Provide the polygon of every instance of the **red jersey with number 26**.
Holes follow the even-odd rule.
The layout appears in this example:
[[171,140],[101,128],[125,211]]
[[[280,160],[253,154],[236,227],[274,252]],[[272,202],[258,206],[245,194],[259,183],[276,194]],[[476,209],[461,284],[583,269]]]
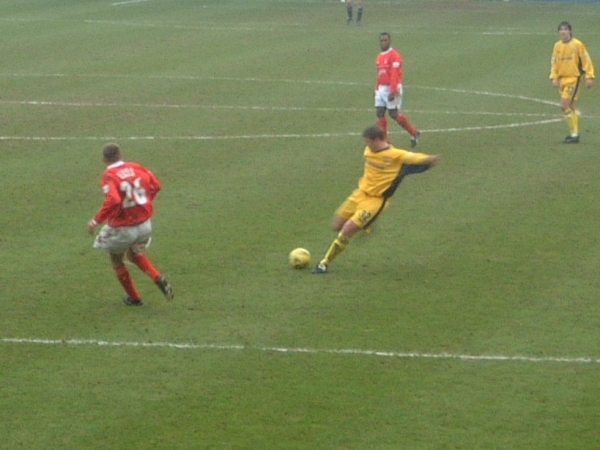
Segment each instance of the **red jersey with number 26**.
[[398,84],[403,83],[403,75],[402,71],[403,67],[403,62],[401,54],[392,47],[387,50],[379,53],[376,60],[377,76],[377,84],[376,89],[381,85],[389,85],[390,89],[390,92],[395,93],[398,91]]
[[142,223],[151,218],[153,214],[153,199],[161,188],[160,180],[149,170],[138,163],[120,161],[107,167],[101,178],[101,184],[105,197],[103,204],[93,219],[98,223],[106,222],[110,226],[115,227],[132,226]]

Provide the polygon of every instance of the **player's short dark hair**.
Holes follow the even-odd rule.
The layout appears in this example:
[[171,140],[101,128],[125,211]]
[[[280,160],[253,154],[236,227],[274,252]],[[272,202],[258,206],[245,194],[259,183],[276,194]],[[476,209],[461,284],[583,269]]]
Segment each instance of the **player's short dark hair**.
[[382,32],[379,34],[379,38],[383,37],[384,36],[388,36],[386,37],[391,38],[391,36],[389,32]]
[[562,27],[566,27],[569,31],[572,31],[572,27],[570,23],[566,21],[563,21],[559,24],[558,29],[559,31]]
[[375,139],[384,140],[386,139],[385,132],[382,128],[377,125],[373,125],[365,129],[362,135],[364,139],[368,139],[375,140]]
[[115,143],[109,143],[105,144],[102,151],[104,159],[108,162],[116,162],[120,160],[122,154],[121,149],[119,145]]

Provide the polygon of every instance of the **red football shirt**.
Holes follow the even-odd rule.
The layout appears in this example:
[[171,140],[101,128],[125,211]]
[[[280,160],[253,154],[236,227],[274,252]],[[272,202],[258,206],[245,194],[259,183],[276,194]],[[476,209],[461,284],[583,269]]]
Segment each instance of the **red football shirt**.
[[398,84],[403,83],[403,75],[402,71],[403,65],[402,55],[396,50],[390,47],[388,50],[382,52],[378,55],[376,60],[377,76],[377,88],[381,85],[390,85],[390,93],[397,93]]
[[145,222],[153,216],[153,199],[161,188],[160,180],[149,170],[138,163],[120,161],[107,167],[101,178],[101,184],[105,197],[103,204],[93,219],[98,223],[107,222],[111,227],[132,226]]

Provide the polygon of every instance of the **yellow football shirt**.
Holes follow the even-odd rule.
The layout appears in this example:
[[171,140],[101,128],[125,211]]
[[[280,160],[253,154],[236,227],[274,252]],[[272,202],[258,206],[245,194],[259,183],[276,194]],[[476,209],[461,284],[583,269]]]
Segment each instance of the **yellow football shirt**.
[[415,153],[396,148],[390,145],[387,149],[378,152],[374,152],[367,146],[364,151],[365,166],[363,175],[359,181],[358,188],[371,196],[381,196],[391,184],[398,174],[403,164],[423,164],[430,156],[423,153]]
[[573,78],[581,76],[585,71],[586,78],[591,79],[595,78],[593,63],[586,48],[582,42],[575,38],[567,42],[559,41],[555,43],[551,60],[551,68],[550,79],[563,78]]

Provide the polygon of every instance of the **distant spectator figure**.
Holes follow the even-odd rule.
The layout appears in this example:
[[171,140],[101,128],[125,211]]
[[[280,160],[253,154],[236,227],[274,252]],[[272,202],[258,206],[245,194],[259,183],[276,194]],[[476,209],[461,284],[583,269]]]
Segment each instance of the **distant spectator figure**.
[[[359,25],[361,24],[361,20],[363,15],[364,7],[364,1],[362,0],[358,0],[357,3],[357,15],[356,24]],[[347,24],[350,24],[353,20],[353,0],[346,0],[346,6],[348,18],[347,19]]]

